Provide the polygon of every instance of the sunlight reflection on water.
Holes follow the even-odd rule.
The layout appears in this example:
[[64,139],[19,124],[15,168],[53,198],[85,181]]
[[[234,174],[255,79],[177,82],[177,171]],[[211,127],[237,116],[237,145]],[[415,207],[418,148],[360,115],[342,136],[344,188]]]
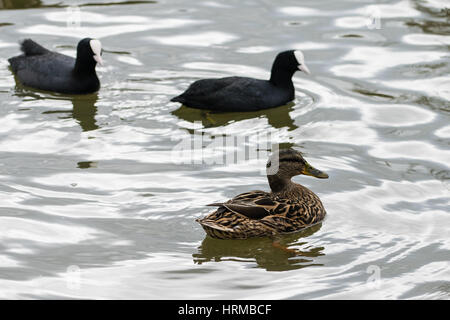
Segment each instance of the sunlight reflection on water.
[[[0,298],[248,298],[252,299],[307,298],[449,298],[449,231],[449,106],[448,23],[443,2],[395,1],[375,6],[347,1],[336,5],[328,1],[300,6],[295,1],[267,2],[195,3],[179,0],[169,3],[151,2],[84,6],[90,1],[79,1],[82,18],[80,28],[66,28],[67,2],[29,2],[26,10],[0,10],[1,47],[3,59],[18,54],[18,40],[29,36],[50,49],[75,56],[76,39],[86,36],[101,38],[106,65],[97,70],[103,86],[98,94],[76,97],[35,91],[15,83],[6,61],[0,61],[0,238]],[[236,163],[218,164],[211,161],[219,153],[259,147],[257,137],[270,135],[278,142],[304,152],[308,160],[331,175],[327,181],[304,177],[293,178],[319,194],[329,214],[321,225],[282,238],[284,245],[299,251],[295,257],[273,248],[269,239],[223,241],[207,238],[195,219],[211,211],[206,205],[252,189],[268,190],[267,180],[263,173],[266,159],[253,159]],[[295,103],[262,112],[217,114],[181,107],[168,101],[198,78],[238,75],[267,79],[276,52],[294,47],[303,50],[312,75],[294,74]],[[249,136],[245,145],[227,146],[174,159],[174,146],[197,134],[212,140],[222,137]],[[369,266],[379,267],[382,282],[376,290],[367,285]],[[380,12],[381,28],[367,28],[368,14],[375,9]],[[191,164],[190,160],[208,163]]]

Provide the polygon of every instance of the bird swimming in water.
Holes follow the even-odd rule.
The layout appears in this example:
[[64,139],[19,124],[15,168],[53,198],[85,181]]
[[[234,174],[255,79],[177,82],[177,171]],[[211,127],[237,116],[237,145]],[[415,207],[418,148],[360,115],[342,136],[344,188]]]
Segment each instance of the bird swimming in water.
[[101,56],[102,52],[101,42],[96,39],[86,38],[79,41],[77,48],[77,54],[76,58],[71,57],[60,53],[48,50],[29,38],[21,42],[21,50],[23,54],[8,59],[12,70],[15,74],[18,80],[24,85],[37,89],[67,94],[83,94],[92,93],[98,91],[100,87],[100,83],[95,70],[97,63],[102,64],[102,60]]
[[300,70],[307,74],[311,74],[305,63],[304,54],[299,50],[290,50],[279,53],[273,62],[270,79],[264,80],[246,77],[232,77],[205,79],[198,80],[191,84],[185,92],[178,96],[171,99],[172,102],[178,102],[188,107],[199,109],[205,109],[213,111],[228,112],[254,111],[276,107],[284,105],[295,99],[295,89],[292,81],[292,77],[296,71]]
[[226,239],[244,239],[253,237],[274,236],[279,234],[295,232],[318,223],[324,219],[326,212],[321,201],[317,195],[307,188],[291,181],[292,177],[303,174],[323,179],[328,178],[327,174],[311,166],[303,157],[301,153],[293,149],[285,149],[271,156],[267,164],[267,175],[271,192],[257,190],[244,193],[237,196],[226,202],[214,203],[208,206],[218,206],[217,210],[203,218],[197,219],[207,234],[213,238]]

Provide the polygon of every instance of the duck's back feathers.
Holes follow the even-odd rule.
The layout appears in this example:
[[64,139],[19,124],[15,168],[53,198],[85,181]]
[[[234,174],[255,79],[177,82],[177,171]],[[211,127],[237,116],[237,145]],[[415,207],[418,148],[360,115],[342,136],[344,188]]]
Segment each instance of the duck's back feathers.
[[250,219],[261,219],[268,215],[269,215],[269,211],[263,207],[252,205],[236,203],[232,203],[226,204],[226,202],[223,206],[229,210],[235,213],[238,213],[243,215]]
[[250,219],[240,214],[237,214],[229,210],[225,207],[221,207],[206,217],[201,219],[195,220],[200,223],[203,228],[208,235],[214,238],[223,239],[244,239],[252,237],[260,237],[266,235],[271,234],[272,230],[260,222],[260,220]]
[[206,109],[214,111],[230,112],[243,111],[253,111],[270,108],[282,105],[294,99],[294,91],[289,89],[277,88],[270,81],[244,77],[227,77],[216,79],[205,79],[199,80],[190,85],[184,93],[171,99],[172,102],[179,102],[188,107],[200,109]]
[[276,204],[270,198],[268,193],[263,191],[254,191],[241,194],[230,200],[226,202],[222,203],[215,203],[207,205],[212,206],[224,207],[230,211],[235,213],[240,214],[250,219],[261,219],[270,214],[271,210],[273,209]]
[[40,45],[34,41],[30,39],[25,39],[25,40],[21,42],[21,46],[20,48],[23,53],[27,56],[40,55],[51,52],[49,50]]
[[325,215],[325,211],[318,197],[311,192],[312,195],[305,194],[305,202],[301,201],[294,201],[284,198],[277,197],[270,193],[262,191],[253,191],[241,194],[226,202],[211,204],[219,207],[216,211],[202,219],[197,220],[211,237],[223,239],[242,239],[259,236],[271,236],[278,233],[288,233],[297,231],[321,221]]
[[233,84],[237,77],[227,77],[225,78],[218,78],[204,79],[198,80],[192,83],[184,93],[171,99],[172,103],[173,102],[187,103],[191,99],[197,98],[200,99],[204,99],[208,97],[212,93],[222,90],[228,86]]

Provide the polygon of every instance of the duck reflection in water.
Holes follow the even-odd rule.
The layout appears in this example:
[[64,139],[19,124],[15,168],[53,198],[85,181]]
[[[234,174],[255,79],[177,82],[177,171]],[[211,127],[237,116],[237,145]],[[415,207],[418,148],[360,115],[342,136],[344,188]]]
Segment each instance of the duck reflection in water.
[[15,95],[21,97],[29,97],[38,100],[54,100],[71,101],[73,106],[72,110],[50,110],[42,112],[42,114],[69,114],[66,116],[59,117],[62,119],[67,119],[74,118],[81,127],[84,132],[95,130],[99,128],[96,121],[95,117],[97,114],[97,109],[96,104],[98,100],[98,93],[82,95],[64,95],[51,93],[33,89],[31,90],[16,81]]
[[293,119],[290,116],[290,112],[294,111],[294,102],[289,103],[289,104],[275,108],[251,112],[214,112],[206,110],[195,109],[183,106],[171,112],[171,114],[181,119],[192,123],[197,122],[201,122],[204,128],[218,127],[226,125],[232,122],[236,122],[248,119],[257,118],[266,118],[271,126],[276,129],[287,127],[289,131],[299,128],[295,124]]
[[[295,233],[281,236],[275,242],[270,238],[256,238],[241,240],[224,240],[216,239],[206,236],[199,247],[197,253],[193,254],[193,259],[194,263],[201,264],[209,262],[234,261],[239,262],[256,262],[257,266],[268,271],[285,271],[298,269],[306,267],[323,265],[314,262],[314,258],[324,255],[323,251],[325,247],[310,247],[306,241],[301,241],[300,239],[310,236],[316,232],[322,227],[320,223]],[[291,248],[300,246],[301,249]]]
[[84,132],[95,130],[100,127],[97,125],[95,117],[97,113],[96,103],[98,99],[98,94],[90,94],[88,95],[78,96],[74,96],[70,99],[73,105],[73,109],[70,111],[62,110],[46,111],[42,114],[53,114],[57,113],[68,114],[70,115],[66,117],[60,117],[63,119],[72,118],[78,122]]
[[98,99],[98,94],[93,94],[87,96],[82,99],[77,97],[72,100],[73,108],[72,113],[72,117],[77,120],[81,127],[83,131],[90,131],[98,129],[99,127],[96,122],[95,118],[97,111],[96,103]]
[[43,6],[42,1],[40,0],[12,0],[14,1],[8,0],[0,0],[0,8],[3,9],[19,9],[34,8],[38,8]]

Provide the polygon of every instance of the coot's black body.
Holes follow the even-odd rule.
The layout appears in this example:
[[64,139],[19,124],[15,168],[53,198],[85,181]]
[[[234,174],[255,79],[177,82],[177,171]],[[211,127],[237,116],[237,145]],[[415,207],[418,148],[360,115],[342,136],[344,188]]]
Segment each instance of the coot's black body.
[[269,81],[245,77],[228,77],[217,79],[204,79],[194,82],[185,93],[172,99],[173,102],[179,102],[189,107],[200,109],[205,109],[217,111],[227,111],[231,112],[238,111],[253,111],[280,106],[294,99],[294,85],[288,83],[286,88],[282,88],[278,87]]
[[286,104],[294,99],[295,95],[295,91],[292,79],[294,73],[299,69],[309,74],[309,71],[304,64],[303,57],[300,51],[292,51],[279,52],[272,66],[271,77],[269,80],[263,80],[245,77],[230,77],[214,79],[204,79],[196,81],[190,85],[188,89],[182,94],[170,100],[174,102],[179,102],[186,106],[193,108],[225,112],[248,111],[253,111],[271,108]]
[[[75,59],[69,56],[48,50],[30,39],[24,40],[21,44],[21,49],[24,54],[8,59],[12,70],[16,75],[18,80],[23,84],[30,87],[38,89],[68,94],[83,94],[92,93],[98,91],[100,87],[100,83],[95,71],[96,64],[102,60],[99,57],[99,51],[94,53],[90,38],[85,38],[78,43],[77,50],[77,58]],[[100,50],[97,47],[96,51]]]

